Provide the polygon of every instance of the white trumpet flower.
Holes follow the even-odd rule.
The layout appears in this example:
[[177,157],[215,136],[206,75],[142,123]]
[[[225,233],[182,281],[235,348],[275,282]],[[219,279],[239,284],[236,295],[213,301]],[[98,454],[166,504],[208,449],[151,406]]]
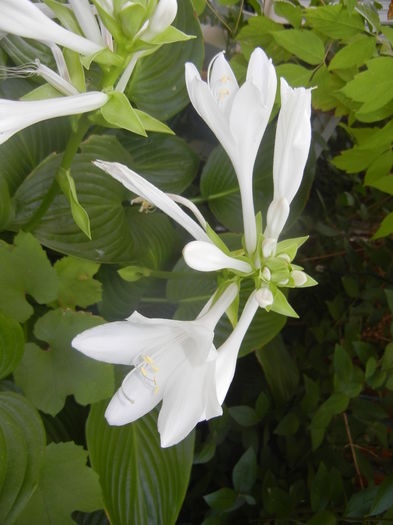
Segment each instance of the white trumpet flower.
[[177,0],[159,0],[158,4],[151,18],[149,19],[145,29],[140,33],[139,37],[143,40],[148,42],[152,40],[170,26],[176,16],[177,12]]
[[216,136],[229,156],[235,169],[239,184],[241,197],[246,248],[250,255],[256,250],[257,236],[253,197],[252,178],[254,165],[259,146],[269,120],[275,97],[277,82],[274,66],[261,49],[257,47],[251,55],[248,67],[246,81],[240,88],[232,70],[222,54],[218,54],[211,62],[209,66],[207,83],[202,81],[199,73],[194,65],[190,63],[186,63],[186,83],[191,103]]
[[158,427],[161,437],[161,446],[166,447],[174,445],[186,437],[199,421],[221,415],[222,410],[217,398],[216,379],[216,366],[217,352],[213,345],[214,329],[220,318],[236,297],[238,290],[236,285],[231,284],[215,302],[210,301],[210,308],[194,321],[178,321],[166,319],[149,319],[135,312],[126,320],[104,324],[85,331],[73,339],[72,346],[86,355],[100,361],[130,365],[134,367],[127,376],[107,407],[105,416],[110,425],[123,425],[136,420],[154,408],[161,400],[163,401],[158,420]]
[[179,205],[175,203],[171,197],[146,180],[134,171],[119,163],[97,160],[93,163],[99,168],[106,172],[121,183],[130,191],[136,194],[146,201],[154,205],[178,223],[196,239],[200,241],[211,242],[208,236],[201,226],[182,210]]
[[76,95],[49,99],[37,101],[16,101],[0,99],[0,144],[2,144],[17,132],[35,123],[49,119],[62,116],[79,114],[97,109],[104,105],[107,101],[108,97],[105,93],[99,92],[89,92]]
[[292,89],[282,77],[281,79],[281,107],[277,124],[275,143],[273,167],[274,196],[267,213],[267,224],[265,232],[265,241],[270,240],[270,245],[276,242],[288,218],[291,203],[300,186],[309,151],[311,140],[311,89],[299,88]]
[[216,246],[210,242],[192,241],[185,246],[183,250],[183,257],[188,266],[196,270],[205,272],[214,271],[227,268],[235,270],[247,274],[253,271],[251,265],[246,262],[227,255]]
[[52,20],[47,16],[32,2],[28,0],[0,0],[0,31],[49,43],[55,43],[75,51],[84,55],[92,55],[102,50],[104,46],[67,30]]

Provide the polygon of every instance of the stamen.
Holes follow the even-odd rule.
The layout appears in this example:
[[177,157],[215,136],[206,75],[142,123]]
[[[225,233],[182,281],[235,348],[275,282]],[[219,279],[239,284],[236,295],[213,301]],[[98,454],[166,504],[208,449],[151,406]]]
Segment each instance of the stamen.
[[226,83],[230,80],[230,77],[224,74],[220,79],[220,82],[225,84]]
[[230,91],[226,88],[221,88],[219,91],[219,98],[222,99],[229,95],[230,93]]
[[5,66],[0,66],[0,79],[13,78],[26,78],[37,74],[37,64],[33,63],[28,63],[18,66],[9,67]]
[[137,197],[131,200],[131,205],[136,204],[140,204],[140,207],[138,211],[141,213],[153,213],[155,210],[155,206],[153,205],[142,197]]

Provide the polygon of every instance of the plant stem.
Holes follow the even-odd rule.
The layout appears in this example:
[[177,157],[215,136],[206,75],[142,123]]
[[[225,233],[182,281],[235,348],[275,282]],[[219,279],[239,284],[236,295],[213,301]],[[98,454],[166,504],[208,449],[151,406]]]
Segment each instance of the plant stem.
[[46,212],[58,193],[60,188],[57,182],[57,176],[61,170],[69,170],[72,162],[87,131],[90,125],[87,116],[83,115],[80,119],[75,130],[71,133],[62,157],[61,163],[57,169],[52,182],[46,194],[38,208],[34,213],[31,219],[24,227],[24,231],[32,231],[37,225]]
[[359,483],[362,490],[364,489],[364,485],[362,475],[361,475],[358,463],[354,444],[352,438],[347,415],[344,411],[343,415],[345,427],[349,443],[356,472]]

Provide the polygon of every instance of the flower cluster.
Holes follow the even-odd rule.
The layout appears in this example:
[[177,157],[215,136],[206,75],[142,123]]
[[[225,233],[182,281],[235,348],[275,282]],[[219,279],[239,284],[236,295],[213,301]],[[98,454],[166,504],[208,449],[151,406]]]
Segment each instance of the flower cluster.
[[[136,312],[127,320],[103,325],[83,332],[74,339],[73,346],[91,358],[134,366],[107,408],[106,417],[110,424],[122,425],[143,416],[162,400],[158,424],[162,446],[171,446],[184,438],[198,422],[221,414],[221,407],[233,377],[240,345],[258,308],[262,308],[290,316],[296,316],[281,288],[313,286],[316,282],[292,262],[299,247],[307,237],[278,241],[289,214],[290,205],[301,183],[311,141],[311,94],[309,89],[289,87],[285,80],[281,78],[281,108],[277,123],[273,169],[274,197],[267,211],[267,224],[263,230],[260,214],[255,216],[252,185],[254,162],[274,104],[277,84],[275,69],[263,51],[258,48],[251,54],[245,83],[240,87],[222,52],[214,58],[209,67],[207,82],[203,82],[194,64],[186,64],[186,80],[189,96],[194,107],[219,140],[233,163],[240,187],[244,228],[244,249],[232,253],[208,225],[192,203],[181,197],[166,194],[122,164],[97,160],[95,164],[120,182],[129,190],[161,210],[184,227],[194,239],[184,247],[183,256],[189,267],[201,271],[225,271],[221,277],[219,288],[194,321],[176,321],[165,319],[147,319]],[[252,279],[254,288],[232,333],[217,350],[213,345],[214,328],[219,320],[237,298],[242,280]],[[197,221],[184,212],[178,203],[185,205],[194,213]]]
[[[171,25],[177,13],[177,0],[141,0],[136,2],[105,0],[69,0],[69,5],[56,2],[34,3],[30,0],[0,0],[0,38],[7,34],[11,34],[40,41],[47,45],[53,55],[57,71],[52,70],[37,59],[32,63],[0,71],[5,76],[39,76],[46,82],[25,96],[25,100],[15,101],[0,99],[0,144],[25,127],[44,120],[65,115],[76,115],[100,109],[100,116],[109,126],[122,127],[143,135],[153,126],[155,130],[166,131],[166,127],[151,117],[133,108],[123,93],[137,61],[146,54],[153,52],[163,44],[189,38]],[[88,76],[90,64],[94,61],[102,68],[102,82],[92,90],[88,90],[90,80]],[[123,115],[122,121],[116,121],[116,112]]]

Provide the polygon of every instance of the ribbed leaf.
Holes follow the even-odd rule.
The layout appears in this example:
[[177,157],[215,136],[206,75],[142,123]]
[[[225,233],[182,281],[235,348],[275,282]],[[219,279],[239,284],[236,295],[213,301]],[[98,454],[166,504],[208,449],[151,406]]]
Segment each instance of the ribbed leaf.
[[198,20],[194,14],[190,0],[182,0],[178,5],[178,13],[174,25],[186,33],[197,36],[198,38],[183,42],[163,46],[159,51],[143,59],[137,64],[127,90],[127,96],[141,109],[161,120],[166,120],[177,113],[187,105],[189,101],[185,86],[184,73],[184,64],[188,61],[195,63],[198,68],[202,66],[203,56],[203,46],[201,32]]
[[0,399],[0,521],[4,525],[12,525],[17,517],[33,493],[38,483],[39,473],[45,445],[45,432],[39,415],[23,396],[9,392],[0,392]]
[[23,330],[19,323],[14,319],[5,315],[0,312],[0,378],[7,377],[15,368],[22,357],[24,346],[24,337]]
[[92,406],[87,425],[87,440],[92,466],[99,473],[106,508],[112,525],[136,524],[141,525],[174,525],[187,489],[193,454],[193,434],[178,445],[167,449],[161,449],[156,424],[156,415],[153,411],[143,418],[129,425],[121,427],[111,427],[105,422],[104,414],[106,402]]

